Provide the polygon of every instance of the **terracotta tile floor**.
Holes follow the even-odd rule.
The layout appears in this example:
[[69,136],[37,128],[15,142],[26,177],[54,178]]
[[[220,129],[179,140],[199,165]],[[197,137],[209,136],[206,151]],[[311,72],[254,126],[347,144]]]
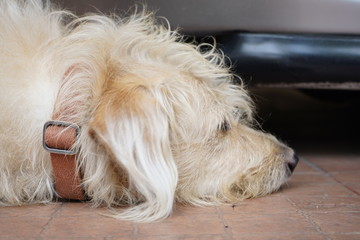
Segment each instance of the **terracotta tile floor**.
[[85,203],[56,203],[49,205],[42,205],[19,207],[8,207],[0,208],[0,239],[109,239],[117,240],[130,239],[149,240],[153,239],[160,240],[191,240],[204,239],[208,240],[237,239],[322,239],[360,239],[360,154],[314,154],[302,153],[299,165],[290,181],[278,192],[266,197],[241,202],[234,207],[230,206],[225,206],[202,208],[195,207],[177,206],[173,216],[162,222],[149,224],[137,224],[113,219],[102,215],[105,209],[92,209]]

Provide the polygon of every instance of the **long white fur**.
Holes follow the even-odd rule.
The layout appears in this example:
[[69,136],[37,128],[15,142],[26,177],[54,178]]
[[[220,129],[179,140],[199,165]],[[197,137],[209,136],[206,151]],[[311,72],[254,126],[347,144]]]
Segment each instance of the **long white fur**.
[[[95,206],[105,205],[111,208],[129,204],[134,206],[115,214],[120,218],[141,221],[155,221],[171,215],[174,200],[200,205],[230,201],[267,194],[277,189],[287,179],[284,152],[291,156],[292,151],[272,137],[251,129],[252,113],[251,101],[243,86],[232,85],[233,76],[224,65],[224,57],[212,46],[197,46],[182,42],[180,35],[167,27],[157,23],[153,14],[142,11],[126,18],[91,15],[79,18],[68,12],[54,9],[48,1],[34,0],[0,0],[0,205],[17,205],[52,201],[55,195],[49,154],[41,146],[42,126],[58,109],[65,108],[77,113],[71,117],[82,126],[82,133],[77,144],[80,148],[79,167],[83,173],[83,187]],[[109,109],[104,116],[106,129],[95,129],[100,145],[89,133],[93,130],[91,124],[101,101],[103,92],[103,79],[109,69],[109,63],[117,68],[113,74],[130,75],[138,79],[146,100],[136,105],[142,112],[141,118],[130,110],[133,103],[122,103],[116,115]],[[229,134],[219,133],[219,126],[225,119],[233,128]],[[126,176],[119,176],[121,170]],[[123,183],[125,177],[128,185]]]

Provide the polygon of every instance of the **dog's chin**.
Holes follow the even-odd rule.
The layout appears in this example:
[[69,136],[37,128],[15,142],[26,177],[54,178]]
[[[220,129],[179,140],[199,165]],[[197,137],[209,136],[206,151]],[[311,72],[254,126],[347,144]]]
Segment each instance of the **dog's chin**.
[[277,191],[288,181],[292,174],[295,168],[298,161],[298,157],[294,153],[292,149],[286,147],[285,151],[281,154],[274,155],[270,160],[263,161],[261,165],[253,167],[247,170],[244,174],[240,174],[240,177],[238,177],[236,182],[231,185],[230,190],[232,197],[239,200],[244,199],[259,197],[267,195]]
[[[240,200],[265,196],[274,192],[278,191],[283,184],[288,180],[288,176],[285,168],[281,171],[272,172],[264,176],[260,177],[257,175],[260,173],[255,173],[242,177],[240,181],[232,185],[231,190],[234,197]],[[259,178],[261,179],[259,182]]]

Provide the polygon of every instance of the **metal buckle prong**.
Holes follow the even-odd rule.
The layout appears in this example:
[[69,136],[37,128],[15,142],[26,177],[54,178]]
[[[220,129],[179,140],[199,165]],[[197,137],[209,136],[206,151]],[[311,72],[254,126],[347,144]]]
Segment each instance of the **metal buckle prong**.
[[78,147],[68,150],[49,147],[46,143],[45,134],[48,127],[55,126],[60,126],[66,128],[71,128],[75,129],[75,141],[76,143],[78,139],[80,134],[80,128],[77,124],[73,123],[66,122],[60,121],[49,121],[45,123],[43,129],[43,138],[42,140],[44,149],[52,153],[62,154],[67,155],[74,155],[78,153],[79,149]]

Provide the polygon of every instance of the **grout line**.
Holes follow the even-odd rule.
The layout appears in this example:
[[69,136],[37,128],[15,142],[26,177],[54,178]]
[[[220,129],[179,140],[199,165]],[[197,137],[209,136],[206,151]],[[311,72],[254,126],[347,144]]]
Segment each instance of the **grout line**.
[[314,163],[308,160],[306,159],[308,158],[301,157],[301,161],[305,162],[307,165],[315,170],[319,171],[320,172],[327,176],[331,177],[331,174],[325,170],[318,166]]
[[358,196],[360,196],[360,193],[357,191],[353,189],[344,183],[340,181],[334,177],[332,178],[337,182],[342,185],[350,191]]
[[133,229],[131,237],[132,240],[137,240],[138,238],[138,232],[139,230],[138,225],[137,223],[133,223],[132,225]]
[[227,238],[227,240],[233,240],[233,236],[231,226],[229,226],[229,225],[226,220],[225,220],[222,212],[218,206],[215,206],[216,211],[218,216],[223,224],[224,228]]
[[60,203],[60,204],[59,208],[54,211],[51,215],[49,220],[47,222],[42,228],[42,230],[41,230],[39,235],[39,239],[43,239],[43,235],[49,230],[50,226],[54,220],[60,213],[62,210],[64,206],[64,203]]
[[330,240],[332,239],[329,235],[328,233],[324,232],[321,228],[306,212],[302,210],[297,208],[296,204],[289,199],[288,197],[283,194],[281,195],[295,208],[298,213],[306,219],[315,229],[317,233],[324,237],[328,240]]
[[314,163],[310,161],[305,158],[301,158],[301,160],[305,162],[307,165],[316,170],[322,173],[328,177],[332,179],[336,182],[340,184],[347,189],[353,193],[359,196],[360,196],[360,193],[357,191],[348,186],[344,183],[340,181],[329,172],[318,166]]

